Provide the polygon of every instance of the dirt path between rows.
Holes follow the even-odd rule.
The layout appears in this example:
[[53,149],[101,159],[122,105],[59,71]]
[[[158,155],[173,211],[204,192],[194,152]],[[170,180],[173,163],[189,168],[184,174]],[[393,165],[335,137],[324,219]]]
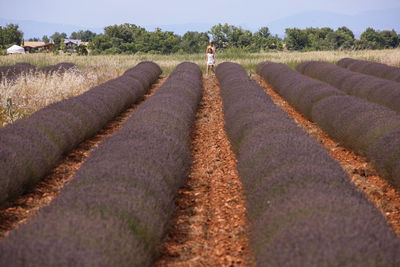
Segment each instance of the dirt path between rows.
[[347,173],[351,179],[351,181],[357,188],[365,193],[367,197],[383,214],[386,218],[389,224],[400,238],[400,191],[396,189],[388,182],[377,174],[375,170],[365,157],[360,156],[342,146],[337,142],[328,137],[317,125],[311,122],[298,112],[286,101],[270,88],[266,82],[258,75],[252,76],[264,89],[269,95],[276,105],[286,112],[295,122],[311,136],[321,143],[332,157],[339,162],[342,167]]
[[7,203],[5,207],[0,212],[0,239],[7,236],[9,232],[28,220],[42,207],[49,205],[52,200],[57,196],[62,189],[73,177],[76,172],[87,158],[92,150],[98,146],[103,140],[119,130],[123,123],[132,113],[138,105],[151,96],[167,78],[161,78],[154,83],[148,93],[144,96],[144,100],[133,105],[110,122],[93,137],[81,143],[77,148],[67,155],[63,161],[47,176],[33,188],[28,192],[11,203]]
[[236,158],[231,149],[230,143],[225,132],[220,91],[216,78],[212,76],[203,78],[204,94],[197,113],[192,135],[191,151],[193,160],[193,165],[186,185],[180,189],[176,201],[177,210],[172,229],[163,246],[162,255],[154,266],[253,266],[248,243],[248,224],[245,214],[245,200],[242,187],[236,168]]

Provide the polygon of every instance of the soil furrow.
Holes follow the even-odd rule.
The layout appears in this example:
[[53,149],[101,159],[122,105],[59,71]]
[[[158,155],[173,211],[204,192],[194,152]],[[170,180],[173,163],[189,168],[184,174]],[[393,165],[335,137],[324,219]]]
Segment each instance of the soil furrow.
[[76,172],[87,158],[92,150],[100,144],[103,140],[119,130],[123,123],[128,118],[138,105],[153,94],[166,78],[160,78],[151,88],[148,93],[144,96],[144,100],[133,105],[110,122],[93,137],[83,142],[75,149],[66,156],[59,165],[52,170],[49,174],[29,191],[17,199],[11,202],[6,204],[4,209],[0,210],[0,239],[6,237],[10,231],[18,227],[18,225],[25,222],[35,215],[35,212],[42,207],[49,205],[53,199],[57,196],[62,189],[73,177]]
[[379,175],[368,160],[364,157],[358,155],[342,146],[337,142],[328,137],[317,125],[311,122],[298,112],[273,90],[270,87],[259,75],[252,76],[264,89],[269,95],[276,105],[286,112],[295,122],[311,136],[323,145],[328,153],[339,163],[349,176],[352,182],[359,190],[364,192],[367,197],[383,214],[386,218],[389,224],[400,238],[400,191]]
[[192,139],[191,150],[193,161],[192,169],[185,186],[180,189],[176,201],[176,215],[172,223],[172,228],[162,248],[162,255],[154,266],[252,266],[248,242],[248,222],[245,215],[245,201],[242,185],[236,169],[236,159],[224,129],[224,121],[219,87],[215,76],[203,78],[204,94],[196,116],[196,121],[192,133]]

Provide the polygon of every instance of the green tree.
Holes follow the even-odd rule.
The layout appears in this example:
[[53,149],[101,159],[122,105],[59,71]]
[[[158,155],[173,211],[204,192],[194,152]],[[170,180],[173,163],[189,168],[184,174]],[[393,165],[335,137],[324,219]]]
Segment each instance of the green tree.
[[0,46],[4,48],[14,44],[19,45],[21,45],[23,41],[23,35],[22,31],[19,30],[19,26],[16,24],[7,24],[4,28],[0,27],[1,31],[0,32]]
[[310,41],[308,38],[307,32],[303,30],[296,28],[288,28],[285,30],[286,38],[285,36],[285,41],[287,49],[292,50],[302,50],[310,46]]
[[42,41],[47,44],[48,42],[49,44],[50,40],[47,35],[45,35],[42,37]]
[[253,35],[251,31],[247,30],[243,30],[239,35],[237,43],[237,46],[240,47],[245,48],[250,46],[253,40]]
[[56,32],[54,34],[50,36],[54,44],[59,47],[61,45],[61,41],[62,41],[67,38],[67,34],[66,33],[62,33]]
[[76,51],[78,55],[88,55],[88,51],[85,45],[81,45],[76,47]]
[[399,37],[396,32],[395,30],[390,31],[388,30],[383,30],[385,31],[381,31],[379,34],[383,42],[383,48],[394,48],[398,46],[399,44]]
[[343,26],[339,28],[338,28],[336,32],[338,32],[343,33],[347,35],[352,39],[354,40],[355,38],[354,34],[351,30],[344,26]]
[[168,31],[164,32],[159,28],[156,28],[154,32],[149,32],[148,34],[148,38],[146,39],[148,47],[148,52],[155,53],[167,54],[177,52],[179,49],[180,42],[181,40],[180,36],[177,35],[172,32]]
[[343,49],[349,49],[353,47],[354,45],[354,36],[352,32],[345,27],[340,27],[342,28],[338,28],[335,32],[330,32],[326,37],[326,42],[328,49],[332,50]]
[[233,25],[228,25],[226,22],[224,25],[220,24],[212,26],[209,32],[212,36],[212,38],[217,48],[236,47],[242,47],[243,45],[250,44],[249,40],[251,39],[251,32],[243,30],[241,27],[237,27]]
[[159,51],[163,54],[175,53],[176,52],[179,50],[179,46],[181,41],[181,37],[177,35],[172,32],[168,31],[167,31],[163,33],[162,38],[162,44],[161,51]]
[[124,42],[133,42],[134,40],[134,36],[132,30],[133,27],[136,27],[136,25],[126,23],[121,25],[116,25],[105,27],[104,32],[105,30],[105,35],[107,35],[110,37],[121,39]]
[[[127,24],[109,26],[105,28],[105,33],[103,34],[96,35],[93,40],[89,43],[89,47],[92,51],[92,54],[104,53],[108,54],[123,53],[128,54],[135,53],[139,51],[144,52],[148,52],[155,48],[154,52],[158,51],[159,53],[161,50],[161,42],[162,38],[159,39],[155,45],[150,37],[150,34],[143,28],[137,26],[133,24],[129,24],[125,23]],[[161,30],[159,30],[161,35],[162,35]]]
[[230,32],[229,27],[229,25],[227,24],[221,25],[223,24],[213,25],[209,32],[211,34],[212,38],[213,41],[217,49],[218,48],[222,48],[226,46],[228,44],[229,40],[228,40]]
[[202,33],[189,31],[184,34],[181,41],[181,48],[184,52],[189,53],[195,53],[204,52],[207,45],[208,45],[209,41],[209,37],[207,33],[203,32]]
[[384,47],[384,41],[383,39],[377,31],[372,28],[368,28],[361,34],[360,38],[360,42],[362,46],[362,48],[375,49],[379,49]]
[[67,51],[67,47],[65,45],[65,41],[64,43],[65,39],[63,37],[60,41],[60,45],[59,46],[60,50],[62,50],[66,52]]
[[96,33],[89,31],[91,30],[87,30],[85,31],[81,30],[77,32],[72,32],[70,36],[70,39],[75,39],[80,40],[84,42],[89,42],[93,40],[96,35]]
[[95,37],[93,41],[89,43],[89,49],[93,50],[93,53],[100,53],[106,50],[111,48],[113,45],[109,36],[102,34],[100,34]]
[[252,42],[250,46],[250,50],[253,51],[267,50],[274,49],[282,49],[282,41],[277,35],[273,36],[271,34],[268,27],[263,27],[253,34],[252,38]]
[[332,28],[327,27],[321,28],[314,28],[310,27],[303,30],[307,36],[308,41],[306,45],[303,49],[312,50],[327,50],[329,49],[329,45],[327,40],[327,36],[333,32],[334,32]]

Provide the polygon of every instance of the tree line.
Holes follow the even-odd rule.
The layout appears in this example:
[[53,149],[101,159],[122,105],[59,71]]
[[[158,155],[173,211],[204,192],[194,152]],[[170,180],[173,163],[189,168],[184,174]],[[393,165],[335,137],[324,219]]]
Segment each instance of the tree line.
[[[299,29],[295,28],[286,28],[285,37],[281,38],[272,34],[267,27],[263,27],[254,33],[248,30],[233,25],[225,24],[215,25],[207,32],[188,31],[182,36],[170,31],[163,31],[158,28],[153,31],[148,31],[144,28],[133,24],[126,24],[108,26],[104,28],[104,33],[97,34],[87,30],[70,33],[69,39],[79,39],[85,42],[89,42],[89,48],[92,54],[120,54],[151,53],[165,54],[176,53],[203,53],[211,37],[219,50],[234,48],[239,48],[245,51],[254,52],[285,49],[298,51],[360,49],[374,49],[395,48],[399,46],[400,36],[395,30],[387,30],[379,31],[369,27],[356,39],[354,33],[348,28],[344,26],[335,30],[328,27]],[[0,30],[0,45],[3,49],[8,45],[22,43],[23,33],[18,29],[18,25],[10,24]],[[42,42],[52,42],[58,46],[63,46],[63,40],[68,37],[66,33],[57,32],[49,37],[43,35]],[[30,40],[38,41],[39,37]]]
[[342,26],[335,31],[332,29],[327,27],[321,28],[307,28],[303,30],[295,28],[286,29],[285,34],[286,36],[284,40],[286,44],[287,49],[292,50],[327,50],[350,49],[354,50],[367,49],[380,49],[395,48],[399,46],[400,36],[395,30],[388,31],[390,30],[377,31],[372,28],[368,28],[361,34],[359,39],[356,39],[352,31],[346,27]]

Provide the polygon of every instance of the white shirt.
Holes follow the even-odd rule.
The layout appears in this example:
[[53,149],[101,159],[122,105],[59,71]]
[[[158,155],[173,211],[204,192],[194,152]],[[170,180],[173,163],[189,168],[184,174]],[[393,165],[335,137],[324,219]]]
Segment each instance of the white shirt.
[[208,53],[207,56],[207,65],[214,65],[214,54],[210,53]]

